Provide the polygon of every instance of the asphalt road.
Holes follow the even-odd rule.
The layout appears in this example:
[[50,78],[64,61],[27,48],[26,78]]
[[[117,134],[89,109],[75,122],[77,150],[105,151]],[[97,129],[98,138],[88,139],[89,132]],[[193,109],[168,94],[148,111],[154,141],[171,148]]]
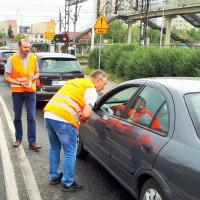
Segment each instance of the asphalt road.
[[[23,129],[24,131],[23,146],[32,168],[41,194],[42,199],[47,200],[85,200],[134,200],[134,199],[108,172],[95,160],[90,156],[85,160],[77,159],[75,174],[75,178],[77,182],[84,185],[84,190],[79,192],[73,193],[66,193],[61,191],[59,185],[55,186],[51,186],[47,183],[49,182],[48,175],[48,141],[47,132],[44,125],[42,107],[43,109],[44,103],[43,105],[39,105],[36,111],[37,137],[37,142],[43,146],[42,150],[38,152],[35,152],[29,149],[26,134],[26,113],[24,109],[23,114]],[[9,90],[9,86],[5,83],[3,79],[3,75],[0,75],[0,93],[3,97],[9,110],[12,117],[13,117],[11,94]]]

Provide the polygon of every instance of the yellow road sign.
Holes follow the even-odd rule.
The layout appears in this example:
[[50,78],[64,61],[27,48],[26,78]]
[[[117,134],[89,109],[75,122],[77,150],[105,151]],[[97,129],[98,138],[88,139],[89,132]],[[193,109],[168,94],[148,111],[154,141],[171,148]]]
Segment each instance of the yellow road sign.
[[55,35],[55,33],[53,32],[45,32],[44,35],[44,39],[51,40],[53,40]]
[[95,27],[95,32],[98,34],[103,34],[107,33],[107,31],[109,27],[107,22],[104,16],[105,15],[100,15],[95,24],[94,29]]
[[108,30],[109,29],[95,29],[96,34],[106,34]]

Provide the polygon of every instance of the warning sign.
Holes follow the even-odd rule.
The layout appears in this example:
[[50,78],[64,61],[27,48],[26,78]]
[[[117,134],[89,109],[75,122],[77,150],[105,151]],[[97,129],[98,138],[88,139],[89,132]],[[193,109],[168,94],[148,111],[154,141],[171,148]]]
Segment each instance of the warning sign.
[[96,34],[106,34],[109,27],[107,22],[104,16],[105,15],[100,15],[96,22],[94,27]]

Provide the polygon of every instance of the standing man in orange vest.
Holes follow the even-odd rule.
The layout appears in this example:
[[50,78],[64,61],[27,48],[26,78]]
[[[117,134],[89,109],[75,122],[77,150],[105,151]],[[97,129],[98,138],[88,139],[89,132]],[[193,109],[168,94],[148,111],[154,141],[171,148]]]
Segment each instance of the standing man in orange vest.
[[14,113],[14,120],[15,132],[16,140],[12,146],[17,147],[21,144],[23,134],[21,117],[22,115],[22,110],[23,104],[25,101],[27,112],[28,138],[29,147],[34,150],[38,150],[42,147],[36,143],[36,125],[35,121],[36,99],[36,81],[39,77],[39,72],[38,68],[37,59],[33,54],[29,54],[30,48],[30,42],[26,39],[21,39],[18,43],[19,53],[14,54],[9,58],[7,63],[5,67],[5,76],[4,74],[5,81],[9,83],[11,87],[12,96]]
[[[71,80],[67,81],[63,87],[53,96],[44,109],[44,115],[46,127],[48,131],[49,140],[50,144],[49,155],[49,166],[50,184],[55,185],[61,182],[61,189],[64,191],[75,191],[83,189],[83,186],[77,184],[74,180],[74,171],[76,159],[77,145],[77,132],[80,125],[80,121],[83,122],[90,118],[95,102],[97,98],[97,91],[101,91],[106,83],[107,79],[105,73],[101,71],[96,71],[90,75],[90,78],[78,78]],[[61,147],[63,148],[64,154],[63,163],[62,167],[63,172],[59,174],[58,170],[60,162],[60,155]]]

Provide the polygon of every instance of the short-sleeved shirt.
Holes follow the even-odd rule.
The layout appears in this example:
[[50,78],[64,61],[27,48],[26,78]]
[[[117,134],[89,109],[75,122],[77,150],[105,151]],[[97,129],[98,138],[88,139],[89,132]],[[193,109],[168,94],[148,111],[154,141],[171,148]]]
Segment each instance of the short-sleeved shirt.
[[[98,95],[95,88],[93,87],[91,88],[87,88],[84,94],[84,98],[85,104],[90,105],[88,106],[92,106],[90,107],[93,108],[98,96]],[[51,119],[64,122],[68,123],[67,121],[50,112],[46,111],[45,110],[44,117],[45,118]]]
[[[11,72],[12,74],[12,66],[10,58],[9,58],[5,66],[5,72],[10,74]],[[25,70],[26,72],[27,68],[28,56],[24,58],[21,58],[21,60]],[[36,71],[39,71],[38,62],[36,65]]]

